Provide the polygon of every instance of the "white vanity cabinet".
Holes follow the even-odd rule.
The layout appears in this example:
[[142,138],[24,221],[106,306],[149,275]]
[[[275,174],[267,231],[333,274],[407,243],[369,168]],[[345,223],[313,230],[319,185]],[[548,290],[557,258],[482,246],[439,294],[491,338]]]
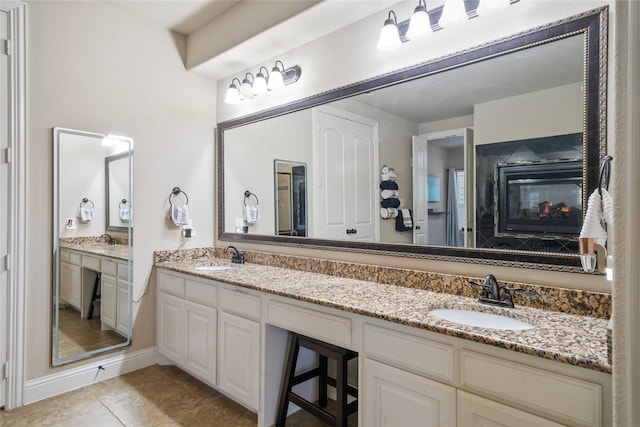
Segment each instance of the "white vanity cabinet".
[[160,270],[157,277],[158,295],[157,315],[158,321],[158,349],[159,353],[173,362],[178,366],[210,385],[216,385],[216,363],[217,311],[215,307],[217,302],[217,286],[210,282],[200,281]]
[[260,349],[260,333],[261,297],[244,291],[222,288],[220,295],[219,342],[218,352],[219,358],[219,387],[227,394],[249,408],[258,411],[259,407]]
[[81,309],[81,297],[82,284],[81,267],[81,255],[64,249],[60,249],[60,279],[60,299],[80,311]]

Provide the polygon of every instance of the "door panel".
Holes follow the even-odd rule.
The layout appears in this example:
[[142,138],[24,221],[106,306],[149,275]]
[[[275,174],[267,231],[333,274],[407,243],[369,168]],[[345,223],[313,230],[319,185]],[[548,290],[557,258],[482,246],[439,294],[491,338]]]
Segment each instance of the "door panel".
[[412,143],[412,162],[413,166],[412,170],[413,178],[413,219],[414,223],[413,236],[413,244],[426,245],[428,240],[428,231],[427,222],[428,218],[427,191],[428,172],[427,169],[427,139],[417,136],[413,136]]

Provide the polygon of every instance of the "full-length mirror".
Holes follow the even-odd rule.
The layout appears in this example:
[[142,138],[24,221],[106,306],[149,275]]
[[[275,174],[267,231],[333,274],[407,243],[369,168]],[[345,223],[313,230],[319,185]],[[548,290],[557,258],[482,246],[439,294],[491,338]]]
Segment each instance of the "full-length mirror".
[[[132,252],[132,143],[131,138],[56,127],[53,132],[54,152],[54,263],[52,331],[52,364],[57,365],[88,357],[94,354],[127,346],[131,341],[131,302]],[[114,216],[119,219],[114,228]]]
[[[296,245],[322,245],[345,250],[388,251],[502,264],[520,263],[531,266],[578,271],[577,238],[589,193],[596,188],[599,162],[605,150],[606,70],[606,7],[455,55],[359,83],[292,104],[219,124],[218,141],[219,211],[219,235],[222,239]],[[235,233],[237,221],[242,218],[241,201],[244,188],[252,188],[269,212],[275,203],[270,182],[274,160],[289,157],[307,165],[307,238],[295,238],[279,231],[276,221],[264,221],[248,226],[248,233]],[[522,185],[534,176],[538,180],[531,185]]]

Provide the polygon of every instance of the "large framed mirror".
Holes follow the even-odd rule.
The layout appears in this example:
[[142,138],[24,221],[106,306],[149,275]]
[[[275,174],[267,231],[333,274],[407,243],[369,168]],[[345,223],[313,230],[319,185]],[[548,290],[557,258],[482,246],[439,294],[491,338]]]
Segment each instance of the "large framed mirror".
[[[132,163],[133,141],[130,137],[108,135],[93,132],[56,127],[53,131],[54,155],[54,237],[54,264],[52,330],[52,365],[58,365],[86,358],[96,354],[124,347],[131,343],[132,213]],[[111,218],[114,213],[121,221],[115,228]],[[126,207],[121,203],[127,201]]]
[[[588,196],[597,186],[599,166],[606,151],[606,105],[607,11],[605,7],[423,64],[333,90],[303,100],[217,124],[218,232],[220,240],[314,247],[335,250],[405,255],[416,257],[581,272],[577,239]],[[245,187],[260,195],[262,213],[276,211],[271,177],[273,161],[282,158],[292,158],[307,165],[308,220],[306,237],[282,235],[271,220],[248,225],[248,233],[235,233],[237,223],[242,217],[239,200]],[[531,186],[506,185],[529,179],[535,168],[544,179]],[[431,124],[447,121],[463,125],[433,133]],[[519,178],[504,172],[515,166],[527,166]],[[450,229],[450,236],[428,231]],[[567,179],[568,185],[555,185]]]

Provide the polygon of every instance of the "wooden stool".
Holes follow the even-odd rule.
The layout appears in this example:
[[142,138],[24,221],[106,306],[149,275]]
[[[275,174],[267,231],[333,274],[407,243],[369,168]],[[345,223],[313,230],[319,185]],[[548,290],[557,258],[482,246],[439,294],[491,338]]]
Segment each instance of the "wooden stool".
[[[346,427],[348,416],[357,411],[357,389],[347,383],[348,361],[359,356],[356,352],[291,332],[288,352],[279,399],[276,423],[276,427],[284,427],[289,403],[291,402],[308,412],[338,427]],[[299,375],[295,375],[297,359],[300,347],[305,347],[319,355],[319,366]],[[292,391],[293,386],[317,377],[319,381],[319,402],[315,404],[303,398]],[[335,387],[337,392],[336,407],[336,415],[329,413],[325,408],[327,404],[327,384]],[[330,377],[327,372],[328,358],[336,359],[337,365],[336,378]],[[347,402],[348,394],[356,398],[352,403]]]

